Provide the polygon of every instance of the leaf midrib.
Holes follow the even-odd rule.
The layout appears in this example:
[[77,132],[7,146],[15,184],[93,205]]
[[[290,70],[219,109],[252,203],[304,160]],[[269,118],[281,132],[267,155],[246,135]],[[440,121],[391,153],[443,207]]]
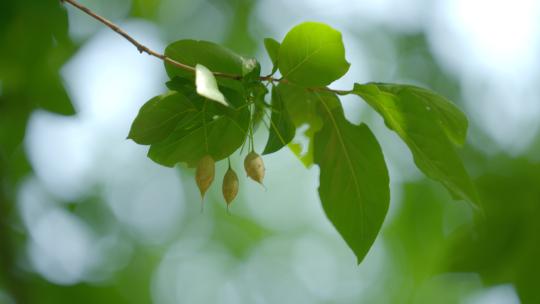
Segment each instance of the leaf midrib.
[[196,111],[193,109],[189,109],[187,110],[181,111],[176,113],[170,117],[161,122],[157,125],[155,125],[146,129],[148,131],[154,130],[160,128],[172,120],[183,114]]
[[[196,128],[195,128],[185,135],[179,138],[163,147],[165,149],[167,149],[175,145],[180,141],[192,135],[196,132],[200,131],[201,128],[204,128],[204,126],[200,126]],[[206,124],[206,128],[207,127],[216,123],[220,120],[223,119],[228,119],[235,126],[241,131],[245,133],[246,131],[233,119],[226,115],[224,115]]]
[[300,62],[295,66],[291,68],[287,74],[283,76],[285,77],[283,78],[287,78],[293,73],[301,66],[307,62],[314,56],[322,49],[322,46],[321,46],[313,52],[307,56]]
[[361,216],[361,227],[362,231],[361,231],[360,235],[363,240],[364,237],[365,213],[363,209],[363,204],[361,203],[362,199],[359,183],[356,176],[353,164],[347,149],[339,128],[331,110],[328,107],[322,98],[318,93],[315,93],[320,100],[328,114],[336,131],[337,136],[344,153],[349,169],[351,173],[354,184],[355,191],[358,198],[360,202],[359,204]]

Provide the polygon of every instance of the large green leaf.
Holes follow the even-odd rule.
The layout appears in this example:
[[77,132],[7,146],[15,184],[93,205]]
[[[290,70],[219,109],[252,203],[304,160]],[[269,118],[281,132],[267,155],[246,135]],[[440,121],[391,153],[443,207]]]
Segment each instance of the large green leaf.
[[272,89],[272,111],[269,129],[269,137],[265,148],[262,154],[269,154],[279,150],[293,139],[296,129],[290,117],[287,109],[279,91],[275,88]]
[[314,155],[315,162],[320,168],[320,178],[319,193],[325,213],[357,257],[358,263],[362,261],[372,245],[381,227],[387,212],[390,198],[388,173],[382,152],[377,140],[365,124],[357,125],[352,124],[345,119],[341,105],[337,104],[335,95],[323,93],[317,94],[321,102],[321,113],[324,123],[322,129],[315,134],[314,143],[315,148]]
[[355,84],[353,93],[361,97],[383,117],[387,126],[400,136],[412,152],[416,165],[429,177],[442,183],[455,197],[467,200],[472,203],[478,203],[477,194],[470,178],[450,139],[453,138],[457,143],[462,142],[462,134],[466,129],[466,124],[459,123],[459,119],[453,119],[456,113],[445,111],[446,104],[441,103],[439,99],[429,98],[429,94],[419,93],[416,87],[406,86],[369,84],[365,85]]
[[445,98],[431,91],[420,87],[409,85],[401,85],[378,83],[376,85],[382,90],[399,95],[400,92],[405,89],[409,91],[412,95],[416,96],[417,100],[425,106],[427,110],[433,111],[437,121],[449,138],[455,145],[462,146],[466,140],[466,136],[468,125],[467,117],[452,103]]
[[313,22],[305,22],[294,27],[285,37],[279,49],[279,55],[278,66],[281,73],[285,79],[297,84],[308,87],[325,86],[338,79],[346,73],[350,65],[345,58],[345,51],[340,32],[325,24]]
[[239,107],[245,101],[234,91],[224,88],[220,88],[228,100],[236,109],[224,107],[212,101],[205,99],[195,100],[194,103],[199,103],[203,106],[197,112],[191,112],[179,123],[171,134],[163,141],[153,144],[150,148],[148,155],[151,159],[160,164],[170,167],[181,161],[193,166],[202,156],[209,154],[217,161],[225,158],[234,152],[242,145],[247,134],[250,121],[250,114],[247,107]]
[[180,93],[168,93],[170,94],[161,95],[154,97],[142,106],[137,116],[132,124],[128,137],[133,140],[138,144],[147,145],[159,142],[167,138],[176,127],[180,121],[190,113],[196,113],[197,109],[190,100]]

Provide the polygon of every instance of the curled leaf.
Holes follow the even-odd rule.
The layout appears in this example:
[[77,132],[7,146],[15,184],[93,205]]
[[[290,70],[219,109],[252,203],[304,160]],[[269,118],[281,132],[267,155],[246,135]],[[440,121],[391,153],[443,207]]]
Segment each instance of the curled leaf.
[[211,100],[216,101],[226,106],[228,106],[225,96],[221,93],[218,87],[217,82],[212,72],[207,68],[201,64],[197,64],[195,68],[196,70],[196,77],[195,81],[196,85],[196,90],[198,94]]

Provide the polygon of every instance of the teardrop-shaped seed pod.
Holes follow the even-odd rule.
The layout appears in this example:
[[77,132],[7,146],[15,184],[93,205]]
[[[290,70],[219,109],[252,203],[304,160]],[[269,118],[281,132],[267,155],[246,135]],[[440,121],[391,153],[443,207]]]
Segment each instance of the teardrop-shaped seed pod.
[[201,158],[196,169],[196,177],[195,175],[196,182],[201,194],[201,197],[204,198],[204,196],[214,179],[215,173],[215,161],[210,155],[206,155],[202,158]]
[[237,175],[233,169],[229,167],[224,177],[223,182],[222,189],[223,195],[228,206],[234,200],[237,195],[239,188],[239,181]]
[[261,156],[253,151],[246,156],[244,162],[244,166],[248,177],[252,179],[261,184],[263,184],[264,174],[265,176],[265,170],[264,163]]

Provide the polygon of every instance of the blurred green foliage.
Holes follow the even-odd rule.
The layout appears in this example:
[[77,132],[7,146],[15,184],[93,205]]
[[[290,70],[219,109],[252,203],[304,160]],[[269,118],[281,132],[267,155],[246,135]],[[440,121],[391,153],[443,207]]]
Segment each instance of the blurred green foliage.
[[75,110],[65,89],[59,73],[60,68],[76,49],[69,39],[67,14],[61,4],[54,0],[24,0],[22,1],[1,1],[0,6],[0,77],[0,212],[0,274],[1,285],[23,304],[27,294],[24,276],[21,272],[18,265],[21,235],[13,228],[18,226],[15,210],[15,193],[20,180],[31,171],[23,145],[23,141],[27,122],[32,111],[39,108],[65,115],[75,115]]
[[452,236],[451,246],[447,253],[449,264],[447,271],[476,272],[480,274],[487,285],[494,285],[513,282],[524,303],[536,303],[540,301],[540,295],[536,289],[538,282],[535,277],[540,270],[540,263],[537,258],[540,254],[540,221],[535,220],[540,214],[540,165],[523,158],[510,158],[506,156],[490,158],[477,182],[484,202],[485,216],[477,219],[475,225],[465,226]]

